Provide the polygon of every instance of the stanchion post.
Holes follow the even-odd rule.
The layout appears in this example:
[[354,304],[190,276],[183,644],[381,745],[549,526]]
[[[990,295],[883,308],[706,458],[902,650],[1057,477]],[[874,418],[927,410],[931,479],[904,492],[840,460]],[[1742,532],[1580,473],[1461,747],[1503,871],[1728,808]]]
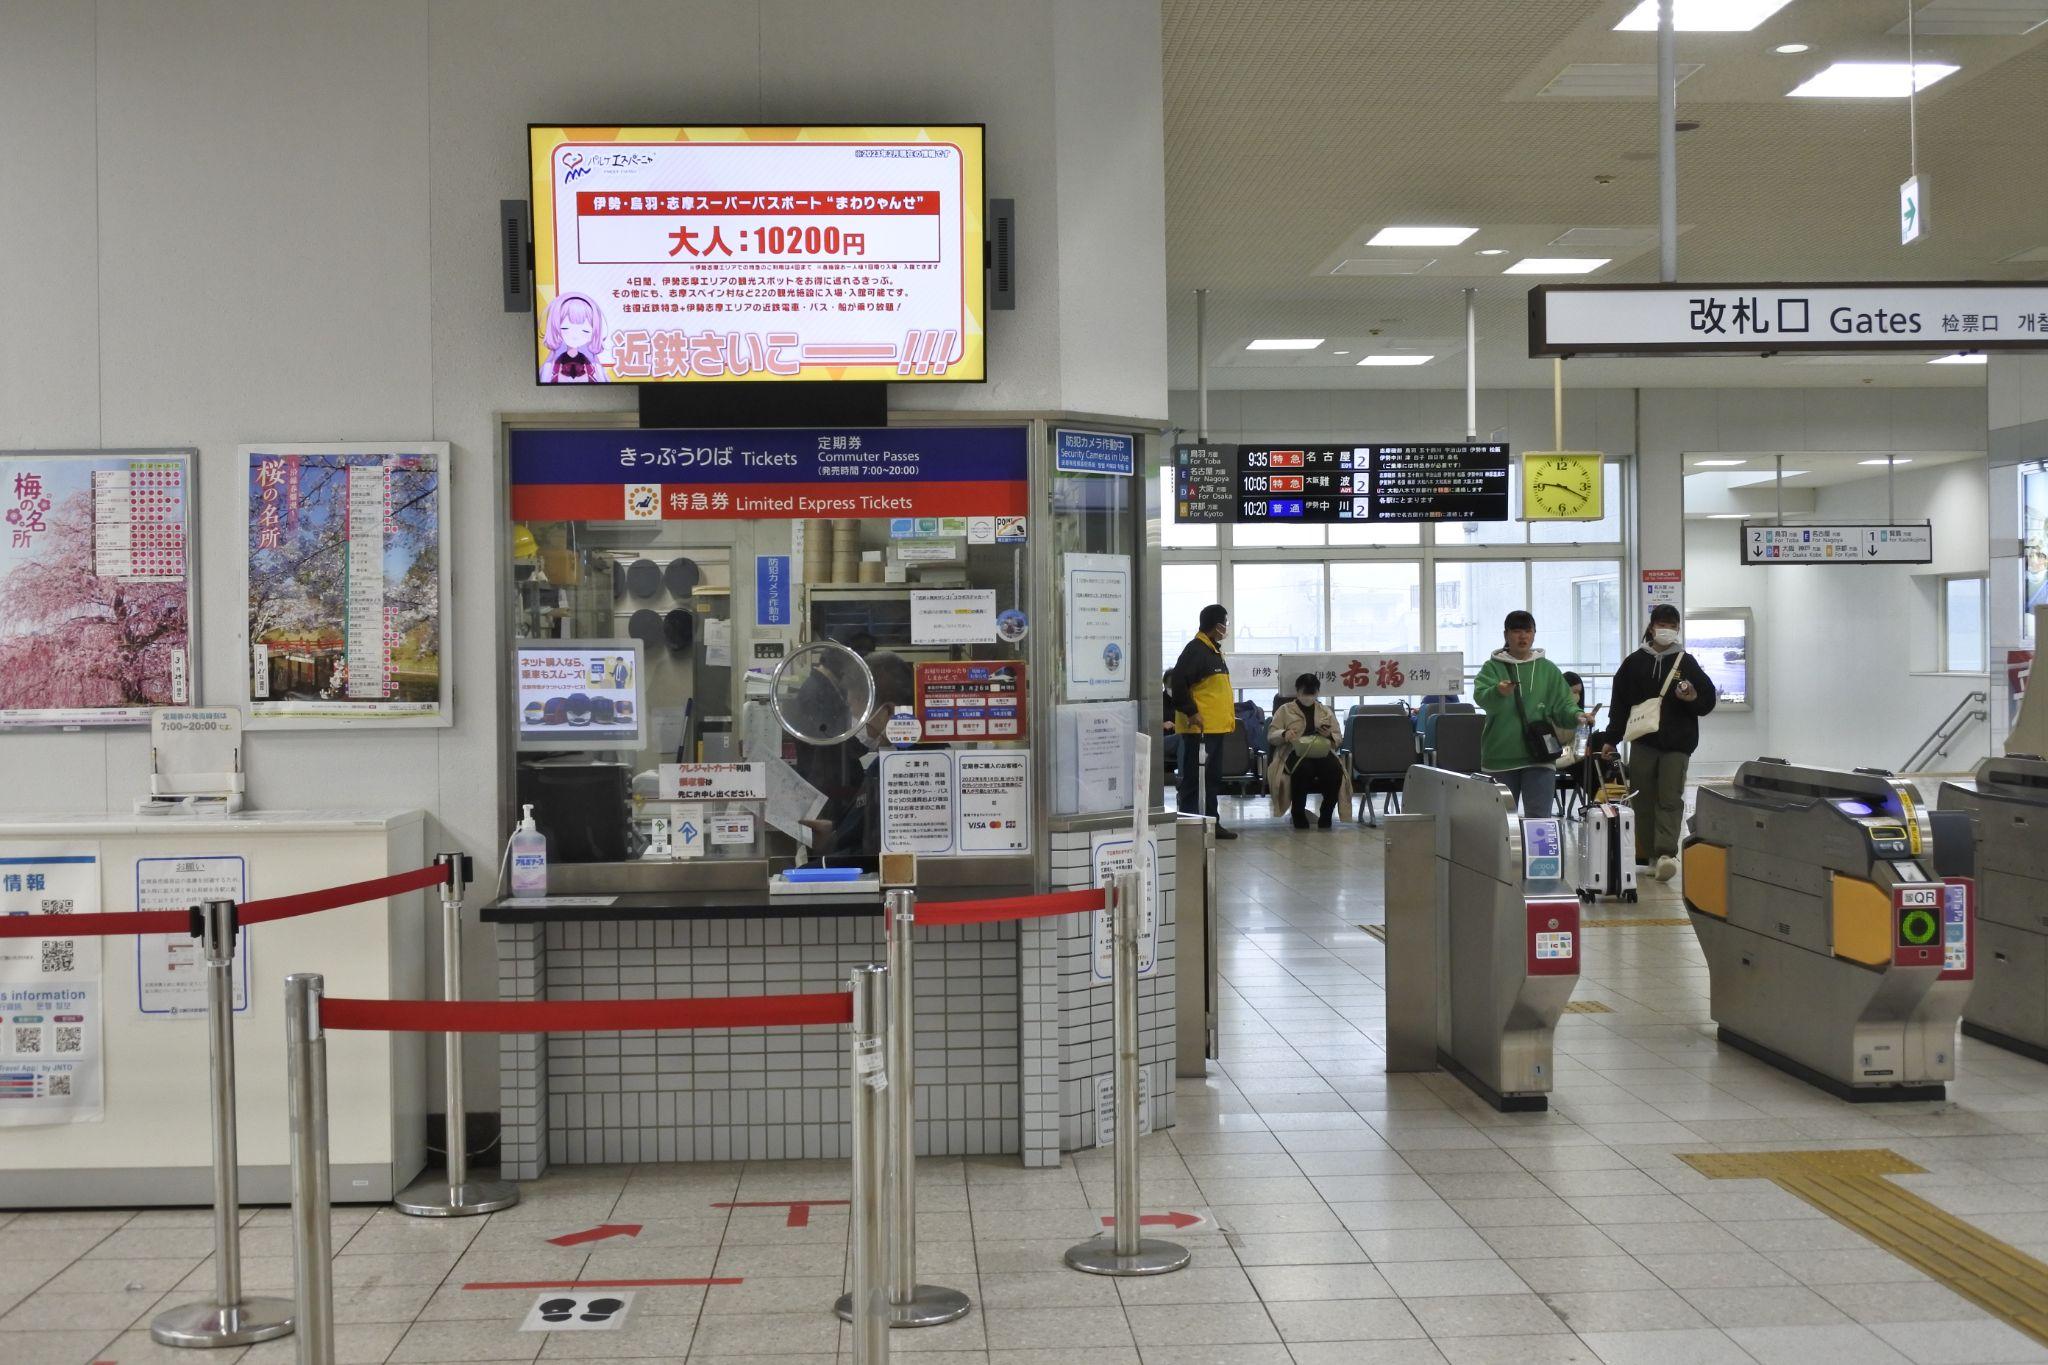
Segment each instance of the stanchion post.
[[[1142,1237],[1139,1162],[1139,940],[1142,930],[1142,875],[1136,870],[1111,876],[1106,887],[1112,923],[1112,979],[1115,1058],[1113,1072],[1115,1131],[1113,1136],[1114,1226],[1110,1235],[1094,1237],[1066,1251],[1067,1265],[1087,1273],[1117,1276],[1157,1275],[1184,1268],[1190,1261],[1189,1251],[1175,1243]],[[1141,851],[1134,845],[1133,862],[1138,860]]]
[[237,934],[235,902],[215,899],[192,909],[191,934],[199,940],[206,973],[214,1198],[215,1288],[213,1302],[183,1305],[163,1312],[151,1321],[150,1334],[157,1343],[173,1347],[210,1348],[245,1345],[278,1337],[293,1331],[292,1302],[278,1297],[245,1297],[242,1291],[239,1234],[240,1211],[233,1019],[233,966]]
[[850,1067],[852,1148],[851,1241],[852,1365],[888,1365],[890,1317],[887,1288],[889,1258],[888,1195],[888,1123],[886,1042],[889,975],[885,967],[871,965],[854,968],[851,979],[853,1003]]
[[[884,908],[888,974],[891,980],[887,1054],[889,1136],[891,1145],[893,1186],[889,1212],[894,1249],[889,1268],[888,1301],[892,1327],[941,1326],[965,1316],[971,1306],[968,1295],[955,1289],[917,1283],[916,1238],[914,1075],[914,958],[915,892],[903,889],[889,891]],[[834,1307],[841,1320],[853,1321],[852,1295],[843,1295]]]
[[[401,1192],[393,1202],[398,1212],[423,1217],[458,1217],[485,1214],[513,1206],[520,1200],[518,1186],[503,1180],[470,1180],[467,1165],[465,1087],[462,1034],[444,1033],[445,1127],[446,1168],[442,1178],[424,1177]],[[461,1000],[463,892],[474,871],[468,854],[442,853],[434,861],[448,870],[441,888],[444,1000]]]
[[285,977],[285,999],[291,1151],[291,1199],[298,1365],[335,1365],[326,1043],[319,1016],[325,978],[318,974],[300,973]]

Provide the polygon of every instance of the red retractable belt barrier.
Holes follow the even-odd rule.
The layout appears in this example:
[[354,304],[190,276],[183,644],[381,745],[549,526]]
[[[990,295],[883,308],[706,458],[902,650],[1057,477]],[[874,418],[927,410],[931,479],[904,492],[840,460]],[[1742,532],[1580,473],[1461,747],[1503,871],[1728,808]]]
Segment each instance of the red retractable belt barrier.
[[491,1002],[384,1000],[325,997],[320,1004],[320,1023],[329,1030],[483,1033],[598,1032],[848,1024],[852,1021],[852,994],[832,993],[700,999],[648,999],[609,1001]]
[[[237,907],[237,923],[242,926],[270,922],[378,899],[447,882],[448,869],[438,864],[406,872],[313,892],[244,902]],[[185,934],[191,930],[191,917],[188,911],[110,912],[75,915],[0,916],[0,938],[62,938],[160,933]]]
[[923,925],[942,926],[1001,922],[1101,910],[1105,905],[1105,890],[1097,888],[1035,896],[939,903],[919,902],[915,912],[916,922]]

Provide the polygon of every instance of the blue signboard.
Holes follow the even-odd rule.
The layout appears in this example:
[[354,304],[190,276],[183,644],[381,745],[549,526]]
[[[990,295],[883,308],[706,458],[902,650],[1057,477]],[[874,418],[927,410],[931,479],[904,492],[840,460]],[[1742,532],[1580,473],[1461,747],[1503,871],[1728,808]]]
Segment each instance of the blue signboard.
[[1560,879],[1563,873],[1561,829],[1556,818],[1528,818],[1521,821],[1525,869],[1525,881],[1533,883]]
[[756,557],[757,569],[756,596],[756,623],[763,626],[784,626],[792,623],[791,613],[790,556],[762,555]]
[[1136,438],[1131,435],[1064,429],[1055,429],[1055,467],[1058,472],[1103,474],[1134,476],[1136,461]]

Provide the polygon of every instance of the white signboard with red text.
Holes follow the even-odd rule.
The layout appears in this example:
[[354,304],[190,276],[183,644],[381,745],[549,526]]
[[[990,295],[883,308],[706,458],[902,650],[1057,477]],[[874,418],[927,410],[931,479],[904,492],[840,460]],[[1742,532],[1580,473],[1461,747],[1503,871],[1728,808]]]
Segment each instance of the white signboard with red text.
[[1357,651],[1338,653],[1292,654],[1279,657],[1280,677],[1291,680],[1305,673],[1315,674],[1321,682],[1321,695],[1351,697],[1456,694],[1462,690],[1463,656],[1461,652],[1404,652]]

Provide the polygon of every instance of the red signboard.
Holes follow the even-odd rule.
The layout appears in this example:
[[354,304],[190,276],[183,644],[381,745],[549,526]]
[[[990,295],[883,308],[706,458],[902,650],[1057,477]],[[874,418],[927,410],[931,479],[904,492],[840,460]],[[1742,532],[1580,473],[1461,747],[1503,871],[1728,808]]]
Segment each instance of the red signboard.
[[1526,969],[1530,976],[1574,976],[1579,975],[1580,903],[1576,898],[1527,901],[1527,950]]

